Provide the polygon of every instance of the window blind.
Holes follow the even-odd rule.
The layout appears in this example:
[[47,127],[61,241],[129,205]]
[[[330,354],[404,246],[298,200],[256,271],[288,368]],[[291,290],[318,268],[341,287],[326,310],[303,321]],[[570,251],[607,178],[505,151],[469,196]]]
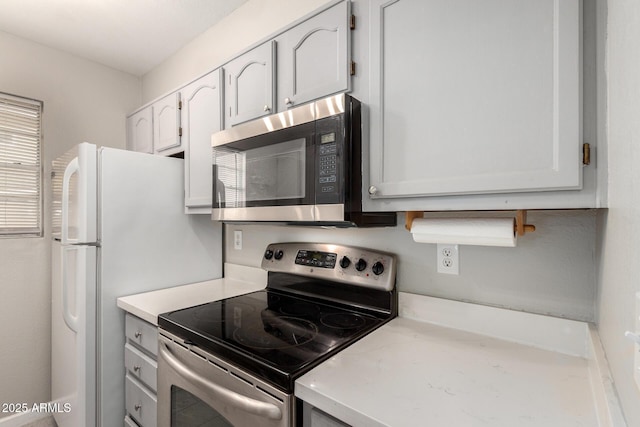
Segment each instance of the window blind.
[[13,96],[0,93],[0,235],[8,236],[13,235],[23,235],[42,236],[42,190],[41,167],[41,122],[42,106],[41,102]]

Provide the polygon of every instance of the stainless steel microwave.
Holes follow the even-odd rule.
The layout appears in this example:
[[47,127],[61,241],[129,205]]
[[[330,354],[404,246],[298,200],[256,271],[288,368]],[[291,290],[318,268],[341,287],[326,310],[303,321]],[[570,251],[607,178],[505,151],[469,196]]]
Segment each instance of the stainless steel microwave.
[[213,196],[212,219],[227,222],[275,222],[279,223],[348,226],[392,226],[396,224],[396,212],[362,212],[362,172],[361,103],[347,94],[340,94],[245,123],[212,135],[213,167]]

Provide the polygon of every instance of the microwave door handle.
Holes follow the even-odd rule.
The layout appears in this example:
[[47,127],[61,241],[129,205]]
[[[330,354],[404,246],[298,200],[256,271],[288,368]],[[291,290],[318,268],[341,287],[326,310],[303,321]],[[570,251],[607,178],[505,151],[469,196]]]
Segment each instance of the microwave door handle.
[[178,360],[170,351],[165,343],[160,343],[159,353],[161,358],[173,369],[180,375],[191,383],[209,392],[221,401],[232,406],[253,414],[275,420],[282,419],[282,413],[281,409],[272,404],[259,401],[232,391],[217,385],[193,371]]

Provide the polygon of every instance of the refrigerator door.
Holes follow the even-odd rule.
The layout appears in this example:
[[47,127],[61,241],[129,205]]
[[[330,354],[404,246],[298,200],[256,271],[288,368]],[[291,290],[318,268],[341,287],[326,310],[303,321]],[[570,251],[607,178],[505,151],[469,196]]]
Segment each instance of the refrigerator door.
[[123,349],[125,342],[125,313],[117,307],[117,297],[222,277],[222,229],[219,223],[212,222],[209,215],[187,215],[184,211],[184,160],[102,147],[98,150],[99,164],[99,245],[98,318],[98,425],[104,427],[121,425],[125,412],[124,398],[113,398],[122,395],[125,385]]
[[95,340],[96,318],[96,274],[97,258],[96,247],[73,245],[65,246],[55,240],[52,245],[52,402],[56,404],[57,411],[53,414],[58,427],[95,426],[96,396],[95,386],[96,370],[95,362],[96,358]]
[[52,230],[53,238],[60,241],[64,244],[76,244],[95,243],[97,239],[97,153],[96,146],[85,142],[78,145],[52,162],[53,173],[52,178],[53,198],[52,205]]

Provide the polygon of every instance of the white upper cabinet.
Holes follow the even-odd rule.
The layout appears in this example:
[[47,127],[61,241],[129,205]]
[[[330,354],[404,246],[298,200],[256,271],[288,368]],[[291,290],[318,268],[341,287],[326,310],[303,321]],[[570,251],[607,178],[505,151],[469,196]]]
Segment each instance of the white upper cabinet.
[[278,97],[278,110],[282,111],[293,106],[350,89],[350,3],[343,1],[293,27],[277,37],[278,49],[278,83],[277,87]]
[[221,69],[217,69],[183,88],[181,91],[183,95],[182,123],[183,127],[183,144],[185,148],[185,205],[188,213],[210,213],[212,201],[212,165],[211,134],[222,130],[222,89],[223,85]]
[[225,126],[228,128],[234,125],[266,115],[274,113],[275,75],[275,42],[269,41],[247,52],[224,65],[225,85]]
[[580,0],[372,0],[369,12],[370,94],[370,192],[375,199],[471,194],[510,193],[556,190],[579,189],[582,184],[582,63],[581,30],[582,4]]
[[133,151],[141,152],[150,154],[153,153],[153,118],[152,107],[149,106],[133,114],[127,118],[127,149]]
[[153,128],[154,152],[158,154],[170,154],[167,150],[175,151],[180,148],[181,144],[180,113],[180,92],[174,92],[153,103]]

